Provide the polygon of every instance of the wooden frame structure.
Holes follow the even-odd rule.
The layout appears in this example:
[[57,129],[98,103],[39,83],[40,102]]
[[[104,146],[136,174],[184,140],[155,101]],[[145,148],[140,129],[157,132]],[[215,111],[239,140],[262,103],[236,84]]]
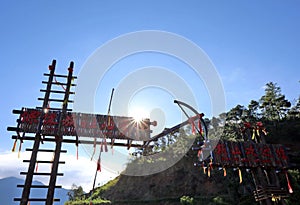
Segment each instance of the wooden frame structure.
[[[38,107],[31,109],[13,110],[13,114],[18,114],[17,127],[8,127],[7,130],[17,132],[12,137],[15,141],[13,150],[16,144],[19,139],[20,145],[26,140],[33,141],[33,147],[25,149],[32,152],[30,160],[23,160],[29,164],[27,172],[21,172],[20,174],[26,175],[25,184],[17,186],[23,188],[22,197],[13,199],[16,201],[20,201],[20,205],[28,205],[28,202],[35,201],[45,202],[46,205],[50,205],[60,200],[54,198],[54,193],[56,188],[61,188],[62,186],[56,184],[57,176],[63,176],[63,173],[58,173],[58,165],[66,163],[60,160],[60,154],[68,152],[62,149],[62,143],[83,144],[88,144],[99,145],[103,143],[103,139],[108,140],[107,144],[114,146],[138,147],[143,148],[149,147],[151,142],[155,141],[171,133],[177,132],[183,126],[190,124],[195,128],[194,120],[199,120],[197,131],[200,137],[194,150],[198,150],[198,156],[201,156],[201,152],[209,152],[210,158],[206,159],[199,157],[199,161],[195,164],[202,167],[206,167],[214,166],[223,168],[228,167],[242,169],[250,169],[252,177],[256,187],[254,194],[255,200],[261,204],[271,205],[274,198],[280,201],[289,196],[287,190],[280,185],[278,177],[277,170],[284,172],[289,168],[289,164],[285,148],[281,145],[271,145],[265,144],[263,129],[246,127],[244,131],[245,139],[252,139],[255,134],[257,141],[236,142],[222,141],[217,142],[216,148],[212,150],[207,137],[207,129],[201,114],[183,102],[176,101],[184,113],[182,106],[187,106],[197,115],[169,129],[164,130],[162,133],[150,138],[150,126],[156,123],[151,123],[149,119],[144,120],[140,126],[135,126],[130,123],[133,119],[129,117],[123,117],[104,115],[96,115],[77,113],[72,113],[72,109],[68,108],[69,103],[74,102],[69,97],[76,93],[70,89],[77,85],[72,82],[76,78],[73,74],[74,63],[71,61],[68,71],[68,75],[61,75],[55,74],[56,61],[54,59],[49,67],[50,73],[43,75],[49,78],[41,83],[46,84],[46,89],[39,90],[45,93],[44,97],[37,99],[43,101],[42,107]],[[33,175],[50,176],[49,185],[32,185]],[[47,189],[47,196],[44,198],[35,198],[30,196],[30,192],[32,188],[40,188]],[[37,163],[51,164],[51,171],[47,173],[41,172],[36,172]],[[53,160],[37,160],[37,156],[39,152],[53,153]],[[45,142],[55,142],[55,149],[41,149],[39,146]],[[62,107],[50,107],[51,102],[61,103]],[[60,94],[64,96],[60,99],[56,98],[51,98],[51,94]],[[122,123],[126,127],[125,131],[121,132],[117,129],[122,127]],[[64,83],[57,81],[56,78],[65,79]],[[53,85],[57,86],[61,89],[53,89]],[[115,139],[122,140],[124,142],[116,142]],[[77,136],[87,137],[82,140]],[[29,133],[34,134],[34,136],[28,136]],[[63,136],[72,136],[67,139]],[[138,144],[132,143],[134,140]],[[201,123],[204,124],[201,128]]]

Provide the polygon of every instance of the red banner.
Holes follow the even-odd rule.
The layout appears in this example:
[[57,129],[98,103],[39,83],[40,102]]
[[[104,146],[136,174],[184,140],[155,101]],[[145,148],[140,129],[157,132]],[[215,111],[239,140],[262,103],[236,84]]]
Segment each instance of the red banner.
[[229,165],[235,167],[255,167],[260,166],[280,168],[284,168],[288,167],[288,158],[284,146],[280,145],[264,144],[249,142],[240,142],[220,141],[216,146],[213,152],[213,163],[218,166],[227,166]]
[[42,110],[34,109],[24,109],[21,115],[19,123],[19,128],[21,132],[32,133],[36,133],[38,126],[40,122],[42,123],[41,132],[42,135],[46,135],[53,136],[58,135],[88,137],[107,137],[117,139],[131,139],[141,141],[146,141],[150,139],[150,119],[145,119],[139,122],[137,122],[131,117],[110,116],[106,115],[100,115],[80,113],[71,113],[69,112],[62,116],[62,112],[58,111],[51,111],[44,113],[43,119],[41,119],[42,115]]

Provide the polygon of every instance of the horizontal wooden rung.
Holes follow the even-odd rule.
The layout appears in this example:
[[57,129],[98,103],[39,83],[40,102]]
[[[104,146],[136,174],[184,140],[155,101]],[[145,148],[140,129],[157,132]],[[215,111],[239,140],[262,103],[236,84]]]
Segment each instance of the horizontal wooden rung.
[[[27,200],[32,202],[35,201],[36,202],[41,201],[45,201],[48,199],[42,198],[30,198]],[[23,199],[21,198],[14,198],[14,201],[20,201]],[[53,199],[54,202],[60,202],[60,199]]]
[[20,129],[16,127],[7,127],[7,131],[19,131]]
[[[52,84],[59,85],[67,85],[67,83],[53,82],[52,83]],[[48,82],[46,81],[42,81],[43,84],[48,84]],[[71,84],[71,86],[76,86],[76,84]]]
[[[40,149],[37,151],[42,152],[55,152],[55,150],[45,149]],[[34,150],[30,148],[26,148],[26,151],[32,151]],[[67,150],[62,150],[59,152],[63,153],[67,153]]]
[[[59,77],[66,78],[69,76],[65,75],[55,74],[52,76]],[[48,73],[44,73],[44,76],[50,76],[50,74]],[[77,76],[72,76],[72,78],[77,79]]]
[[[42,160],[38,160],[35,162],[40,163],[53,163],[53,161]],[[61,161],[57,163],[61,164],[65,164],[65,162],[63,161]],[[23,160],[23,162],[30,162],[30,160]]]
[[13,110],[12,113],[15,114],[22,114],[23,112],[23,110]]
[[[48,101],[57,102],[64,102],[64,100],[60,99],[48,99]],[[73,100],[68,100],[67,102],[71,103],[75,102]],[[38,100],[42,100],[43,102],[44,98],[38,98]]]
[[[66,93],[66,91],[52,90],[50,90],[51,93],[64,94]],[[40,92],[49,92],[47,90],[41,89],[40,88]],[[75,92],[69,91],[69,94],[75,94]]]
[[[48,176],[52,175],[50,174],[52,173],[38,172],[34,172],[33,175]],[[26,175],[29,173],[27,172],[20,172],[20,175]],[[61,173],[58,173],[55,175],[59,176],[63,176],[65,174]]]
[[[34,188],[49,188],[49,185],[32,185],[29,187]],[[26,185],[17,185],[18,188],[22,188]],[[62,186],[61,185],[57,185],[57,186],[54,187],[56,188],[62,188]]]
[[[47,108],[48,110],[53,111],[60,111],[63,109],[61,108]],[[41,107],[35,107],[38,109],[44,109]],[[66,109],[66,111],[72,111],[72,109]]]

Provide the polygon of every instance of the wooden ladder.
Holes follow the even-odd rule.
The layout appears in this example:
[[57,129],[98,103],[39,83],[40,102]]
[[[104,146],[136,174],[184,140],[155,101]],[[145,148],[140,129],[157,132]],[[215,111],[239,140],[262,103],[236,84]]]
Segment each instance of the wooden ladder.
[[[42,81],[43,84],[46,84],[46,89],[41,89],[40,91],[45,93],[44,98],[37,98],[43,101],[42,107],[38,107],[35,109],[40,110],[40,114],[38,124],[35,135],[34,137],[27,137],[24,132],[22,139],[19,134],[19,128],[20,118],[17,127],[8,127],[7,131],[16,131],[18,135],[11,137],[14,139],[27,140],[34,140],[33,146],[31,149],[27,148],[26,151],[31,151],[31,156],[30,160],[23,160],[23,162],[29,163],[28,170],[27,172],[20,172],[21,175],[26,175],[25,184],[23,185],[17,185],[17,187],[23,188],[22,194],[22,198],[14,198],[14,201],[20,201],[20,205],[28,205],[28,202],[45,202],[46,205],[50,205],[61,200],[59,199],[55,199],[54,196],[55,188],[62,188],[62,185],[56,185],[57,176],[63,176],[63,173],[58,173],[58,165],[66,163],[60,160],[60,153],[66,153],[67,151],[62,149],[63,136],[61,132],[62,120],[70,109],[68,109],[68,104],[74,102],[68,98],[75,92],[71,91],[71,86],[77,86],[71,82],[74,78],[73,73],[74,62],[71,62],[68,71],[68,75],[59,75],[55,74],[56,61],[54,59],[49,67],[50,73],[43,75],[48,77],[48,81]],[[39,146],[44,143],[43,128],[43,124],[49,111],[57,111],[58,115],[57,116],[56,132],[54,136],[50,136],[50,140],[47,142],[55,142],[55,149],[43,149]],[[32,185],[34,175],[45,176],[50,176],[49,183],[48,185]],[[30,192],[32,188],[39,189],[37,188],[47,189],[47,196],[44,198],[38,198],[30,197]],[[37,164],[51,164],[51,171],[46,173],[44,172],[35,172]],[[37,160],[37,156],[39,152],[53,153],[53,160]],[[52,108],[49,106],[51,102],[62,103],[62,108],[54,107]],[[63,99],[51,98],[51,93],[58,94],[62,94],[64,95]],[[13,114],[22,114],[24,110],[14,110]],[[66,79],[66,82],[62,83],[57,81],[55,77],[62,79]],[[52,85],[58,85],[61,89],[52,90]]]

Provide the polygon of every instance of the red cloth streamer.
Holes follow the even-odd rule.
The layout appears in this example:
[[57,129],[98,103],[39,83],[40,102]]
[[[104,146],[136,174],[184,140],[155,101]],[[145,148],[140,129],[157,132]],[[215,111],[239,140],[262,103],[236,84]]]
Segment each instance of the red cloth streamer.
[[285,173],[287,181],[287,182],[289,193],[293,193],[293,189],[292,188],[288,177],[288,173],[286,171]]
[[242,174],[240,169],[238,169],[239,177],[240,180],[239,183],[242,183]]
[[100,152],[103,152],[103,141],[101,141],[100,148]]
[[17,142],[17,138],[14,142],[12,150],[12,152],[15,152]]
[[198,149],[197,157],[200,158],[202,154],[202,149],[200,149],[199,151]]
[[97,171],[101,172],[101,157],[99,156],[97,163]]
[[198,127],[201,134],[203,135],[203,132],[201,124],[201,120],[199,118],[198,123]]
[[76,137],[76,155],[78,161],[78,152],[79,140],[77,134]]
[[104,148],[105,152],[108,152],[108,148],[106,138],[104,138]]
[[35,172],[38,172],[38,160],[36,163],[36,167]]
[[192,134],[195,135],[195,126],[194,122],[190,122],[192,123]]
[[20,158],[20,154],[22,147],[22,142],[20,142],[18,153],[18,158]]
[[205,168],[204,163],[202,163],[203,173],[206,174],[206,166]]
[[190,125],[191,123],[192,129],[192,134],[195,135],[195,127],[194,120],[195,119],[191,118],[189,120]]
[[208,170],[208,177],[212,176],[211,175],[211,170],[213,169],[212,164],[212,158],[209,163]]

